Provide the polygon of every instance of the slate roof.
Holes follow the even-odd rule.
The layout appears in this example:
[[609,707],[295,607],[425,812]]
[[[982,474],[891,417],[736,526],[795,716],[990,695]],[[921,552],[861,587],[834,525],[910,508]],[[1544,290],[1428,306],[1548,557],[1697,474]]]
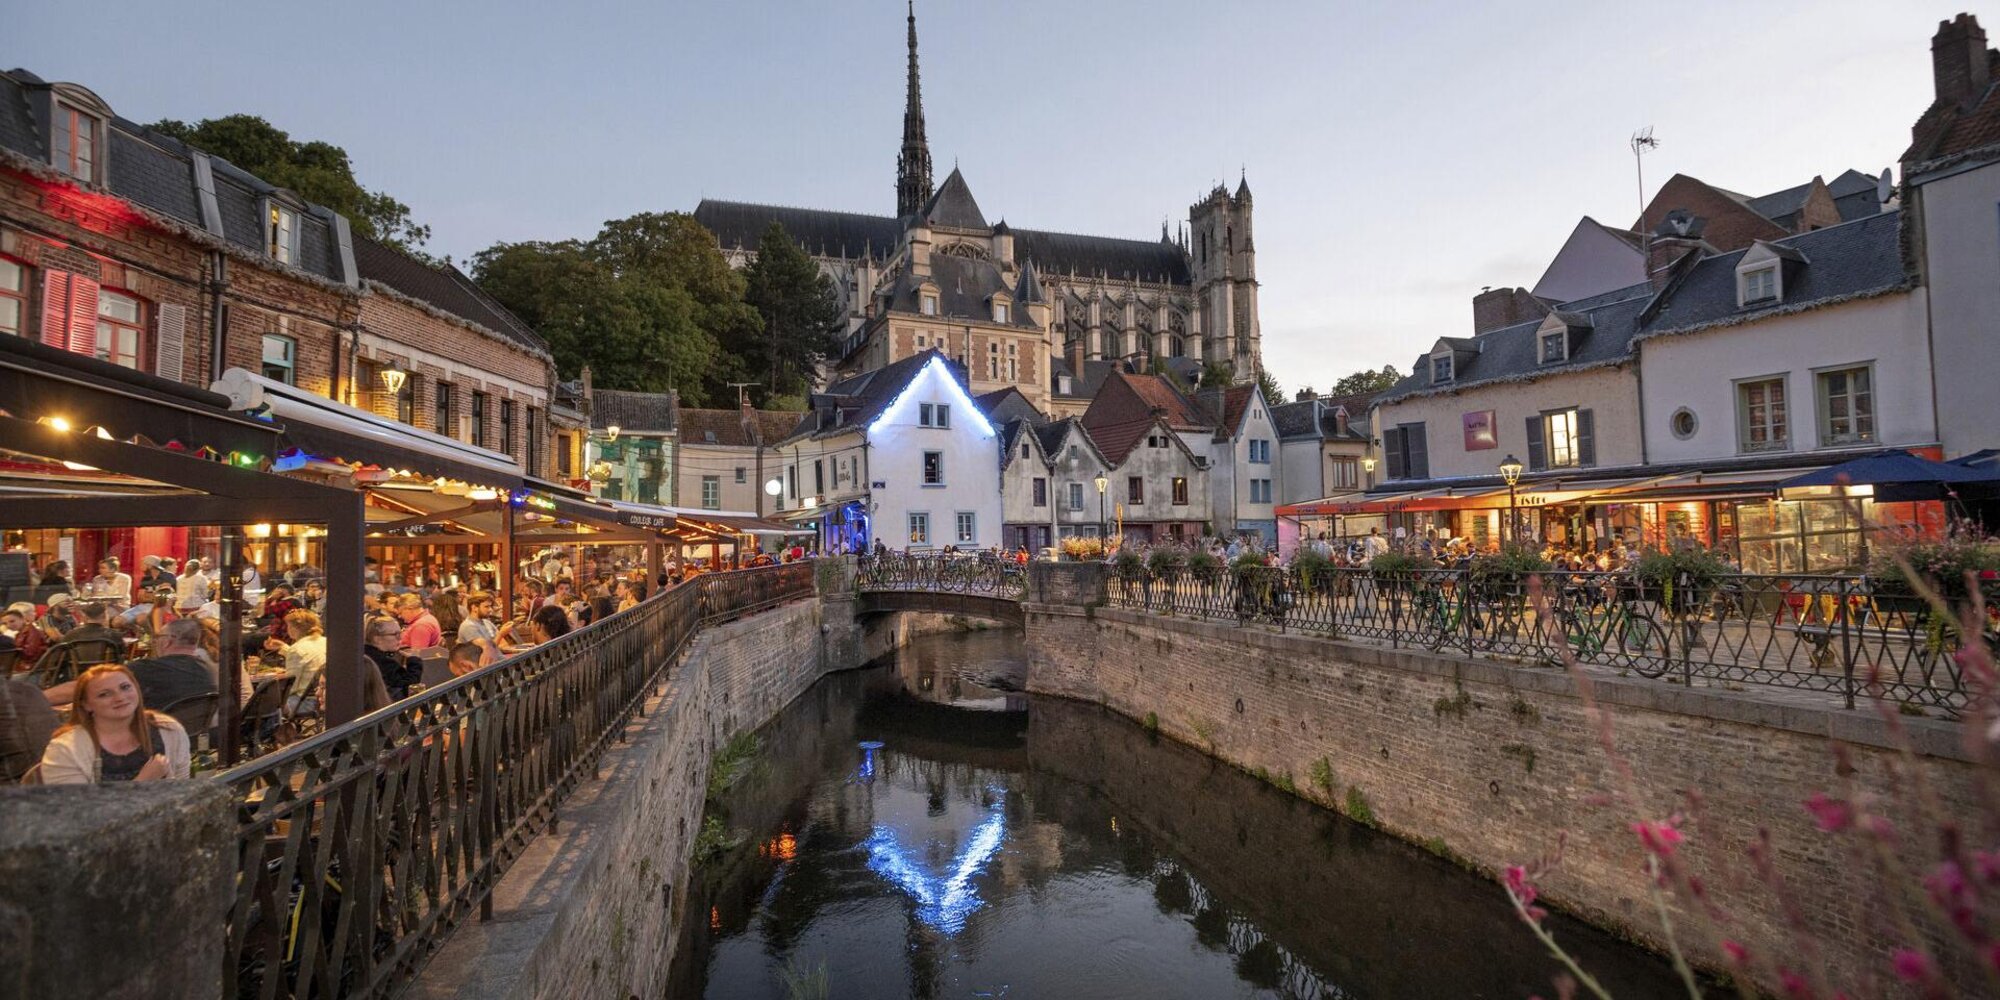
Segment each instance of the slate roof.
[[1742,199],[1751,209],[1766,217],[1774,220],[1796,213],[1801,210],[1813,187],[1812,181],[1766,195]]
[[810,254],[837,258],[886,260],[896,253],[903,231],[902,223],[893,217],[825,210],[703,199],[692,213],[696,221],[716,235],[721,248],[753,250],[770,222],[777,221]]
[[1843,222],[1881,213],[1884,207],[1877,195],[1878,178],[1849,168],[1827,185]]
[[1474,340],[1470,357],[1461,355],[1454,365],[1454,381],[1433,387],[1429,378],[1428,352],[1418,358],[1410,374],[1405,376],[1376,400],[1383,404],[1416,395],[1459,390],[1484,383],[1540,377],[1547,374],[1591,368],[1624,362],[1632,357],[1631,342],[1639,317],[1652,295],[1651,285],[1641,284],[1562,305],[1565,310],[1589,314],[1593,328],[1588,333],[1571,335],[1570,357],[1560,364],[1540,365],[1536,336],[1542,320],[1532,320],[1493,330]]
[[[1357,394],[1343,397],[1310,399],[1270,407],[1273,422],[1281,439],[1368,440],[1368,407],[1372,404],[1373,394]],[[1336,410],[1343,406],[1347,408],[1348,426],[1344,434],[1340,428]]]
[[931,225],[970,230],[987,230],[988,225],[959,169],[955,166],[951,173],[923,207],[920,213]]
[[1022,229],[1015,229],[1015,259],[1032,262],[1046,274],[1104,275],[1114,279],[1188,285],[1193,283],[1188,257],[1177,245],[1167,241],[1133,240]]
[[751,410],[747,422],[742,409],[705,409],[683,408],[678,410],[679,439],[683,445],[733,447],[755,447],[761,444],[772,444],[789,434],[798,422],[799,414],[795,412]]
[[[992,323],[992,302],[993,295],[1013,292],[998,266],[989,261],[933,253],[930,258],[929,285],[938,292],[940,317]],[[896,274],[887,291],[888,310],[912,314],[920,314],[919,288],[925,286],[925,280],[904,268]],[[1025,309],[1012,309],[1008,325],[1030,331],[1040,329]]]
[[1016,459],[1016,447],[1025,432],[1032,432],[1034,426],[1024,418],[1014,418],[997,425],[1000,451],[1000,463],[1003,469]]
[[430,265],[389,246],[356,234],[352,240],[357,268],[362,279],[373,281],[480,327],[532,353],[548,357],[550,350],[546,342],[530,327],[478,287],[470,278],[450,264]]
[[674,414],[676,407],[672,393],[655,393],[595,388],[592,394],[591,426],[595,429],[605,429],[615,424],[624,432],[664,433],[675,429]]
[[[94,186],[193,230],[224,241],[255,256],[268,255],[261,200],[280,189],[218,157],[210,157],[221,230],[210,229],[202,214],[193,166],[194,150],[177,140],[114,114],[105,119],[106,153],[99,161],[105,168]],[[54,86],[28,70],[0,71],[0,147],[52,170],[47,125],[36,109],[44,107]],[[291,267],[331,281],[345,281],[330,209],[300,201],[305,209],[297,218],[301,250]]]
[[893,362],[881,368],[856,374],[831,385],[825,392],[812,394],[810,409],[802,415],[785,439],[808,435],[820,436],[865,427],[890,406],[899,394],[933,358],[942,359],[962,389],[966,384],[965,372],[940,350],[933,348]]
[[1032,405],[1019,389],[1011,386],[974,397],[974,402],[992,423],[1015,419],[1025,419],[1031,423],[1038,424],[1046,421],[1046,417]]
[[1670,289],[1639,335],[1646,336],[1685,332],[1726,323],[1731,324],[1885,292],[1905,286],[1907,282],[1899,245],[1899,211],[1891,211],[1773,242],[1774,248],[1793,252],[1808,261],[1804,266],[1786,268],[1782,302],[1738,308],[1735,269],[1744,251],[1721,254],[1704,259]]
[[1073,430],[1080,430],[1080,424],[1076,417],[1069,417],[1041,425],[1035,428],[1034,432],[1045,456],[1052,456],[1056,455],[1064,437]]

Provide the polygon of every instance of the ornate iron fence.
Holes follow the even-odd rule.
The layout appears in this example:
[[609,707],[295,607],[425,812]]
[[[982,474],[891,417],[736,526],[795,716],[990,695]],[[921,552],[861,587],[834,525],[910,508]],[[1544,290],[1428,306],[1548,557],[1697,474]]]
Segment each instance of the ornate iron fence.
[[861,590],[914,590],[973,594],[1020,600],[1026,593],[1026,567],[1010,559],[990,553],[966,554],[891,554],[863,557],[859,563],[856,586]]
[[1479,581],[1458,570],[1427,570],[1381,577],[1364,568],[1336,568],[1308,574],[1278,566],[1195,574],[1185,570],[1163,577],[1144,572],[1111,576],[1109,604],[1161,614],[1265,624],[1365,641],[1555,663],[1566,648],[1579,662],[1691,685],[1697,677],[1725,686],[1753,684],[1824,691],[1841,695],[1848,707],[1872,689],[1902,705],[1954,714],[1966,704],[1966,686],[1954,653],[1962,646],[1957,623],[1934,614],[1916,598],[1849,577],[1737,575],[1706,588],[1640,587],[1624,573],[1559,572],[1541,573],[1543,606],[1538,609],[1526,581]]
[[237,879],[227,922],[226,971],[241,998],[384,996],[409,982],[451,929],[476,906],[490,916],[490,892],[532,838],[557,826],[561,803],[583,778],[596,776],[603,751],[624,729],[699,627],[812,594],[810,563],[699,576],[629,610],[220,775],[238,798]]

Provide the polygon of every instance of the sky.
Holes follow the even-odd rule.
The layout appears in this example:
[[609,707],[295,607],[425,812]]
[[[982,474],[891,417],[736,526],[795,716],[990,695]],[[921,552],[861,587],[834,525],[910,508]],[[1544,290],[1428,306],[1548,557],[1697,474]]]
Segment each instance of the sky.
[[[918,0],[923,97],[937,182],[958,164],[987,217],[1025,227],[1153,240],[1216,184],[1246,176],[1253,191],[1265,364],[1289,391],[1388,363],[1405,369],[1439,336],[1471,332],[1471,298],[1486,286],[1532,286],[1581,215],[1629,226],[1641,202],[1629,136],[1650,125],[1661,145],[1643,160],[1647,193],[1678,171],[1754,196],[1853,168],[1873,175],[1894,164],[1931,95],[1929,36],[1968,0],[1779,0],[1659,3],[1265,2],[1258,0]],[[648,2],[426,2],[244,3],[10,0],[0,63],[88,87],[136,122],[256,113],[294,134],[344,146],[363,185],[393,194],[434,230],[429,249],[461,260],[498,241],[589,238],[604,221],[646,211],[692,210],[703,196],[892,215],[905,77],[903,0]],[[2000,33],[2000,9],[1974,10]],[[110,27],[77,31],[87,12]]]

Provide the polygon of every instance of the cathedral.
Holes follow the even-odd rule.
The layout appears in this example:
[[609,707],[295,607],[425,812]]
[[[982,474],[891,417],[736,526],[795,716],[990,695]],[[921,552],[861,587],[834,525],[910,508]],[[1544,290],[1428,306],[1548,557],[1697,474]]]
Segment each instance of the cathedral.
[[775,220],[813,256],[834,283],[848,319],[848,334],[830,376],[871,371],[925,350],[939,349],[965,366],[974,395],[1015,388],[1044,413],[1078,412],[1109,362],[1122,362],[1130,371],[1169,371],[1192,383],[1205,365],[1225,364],[1239,380],[1250,379],[1261,366],[1251,194],[1246,179],[1232,193],[1219,185],[1191,206],[1178,233],[1163,226],[1157,242],[1011,227],[1004,218],[990,223],[958,168],[934,185],[920,89],[914,7],[908,15],[907,91],[893,217],[704,199],[694,213],[737,267],[747,262],[765,228]]

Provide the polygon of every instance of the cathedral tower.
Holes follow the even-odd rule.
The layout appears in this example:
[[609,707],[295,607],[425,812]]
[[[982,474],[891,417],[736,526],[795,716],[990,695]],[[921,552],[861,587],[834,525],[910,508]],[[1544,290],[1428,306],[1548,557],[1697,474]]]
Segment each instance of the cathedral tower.
[[1233,196],[1220,184],[1190,209],[1191,235],[1187,251],[1192,259],[1195,296],[1205,361],[1230,363],[1239,379],[1250,379],[1261,367],[1261,344],[1252,220],[1252,197],[1245,177]]
[[917,214],[933,193],[930,152],[927,143],[921,100],[913,0],[909,0],[907,39],[908,48],[907,91],[902,144],[898,159],[897,202],[897,216],[906,217]]

